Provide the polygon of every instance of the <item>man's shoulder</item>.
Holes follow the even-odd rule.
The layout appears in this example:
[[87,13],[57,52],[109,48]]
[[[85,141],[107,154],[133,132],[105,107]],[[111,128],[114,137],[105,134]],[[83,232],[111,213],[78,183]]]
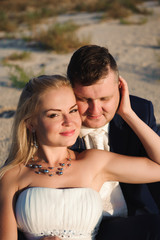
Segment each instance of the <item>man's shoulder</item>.
[[153,105],[151,101],[143,98],[131,95],[130,96],[130,100],[132,109],[139,115],[140,118],[142,114],[142,116],[145,114],[153,114]]
[[[154,113],[153,106],[152,102],[148,100],[137,96],[131,95],[130,94],[130,98],[131,106],[133,110],[144,122],[148,122],[148,119],[150,119],[150,116],[154,116]],[[125,121],[117,114],[115,114],[115,115],[111,122],[110,121],[110,125],[115,126],[119,128],[126,126]]]
[[144,98],[139,97],[134,95],[130,95],[130,98],[131,104],[142,104],[146,105],[147,103],[147,105],[151,103],[151,101]]

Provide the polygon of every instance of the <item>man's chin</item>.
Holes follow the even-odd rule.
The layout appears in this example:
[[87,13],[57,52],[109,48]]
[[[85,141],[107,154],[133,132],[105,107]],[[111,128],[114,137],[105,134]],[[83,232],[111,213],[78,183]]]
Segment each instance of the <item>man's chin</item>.
[[82,125],[89,128],[98,128],[102,127],[107,124],[107,121],[83,121]]

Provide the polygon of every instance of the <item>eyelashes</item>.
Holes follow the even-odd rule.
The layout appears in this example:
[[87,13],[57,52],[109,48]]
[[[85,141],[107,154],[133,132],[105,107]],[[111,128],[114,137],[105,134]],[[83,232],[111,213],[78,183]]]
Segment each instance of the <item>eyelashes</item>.
[[[47,116],[50,118],[54,118],[61,117],[63,115],[61,113],[57,114],[58,113],[53,113]],[[78,112],[78,108],[74,109],[72,109],[69,113],[69,114],[76,113]]]
[[78,108],[71,110],[70,113],[78,112]]

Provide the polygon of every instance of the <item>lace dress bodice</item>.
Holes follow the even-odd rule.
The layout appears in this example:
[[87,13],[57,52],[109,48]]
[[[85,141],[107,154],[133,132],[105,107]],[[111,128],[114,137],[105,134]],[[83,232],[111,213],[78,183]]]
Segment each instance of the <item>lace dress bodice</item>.
[[98,226],[101,219],[102,213],[102,201],[99,195],[99,193],[89,188],[78,188],[56,189],[49,188],[33,187],[34,188],[29,188],[20,193],[16,205],[16,217],[18,226],[21,230],[25,232],[26,237],[30,240],[34,240],[39,239],[45,236],[57,236],[61,239],[65,239],[76,240],[76,239],[89,240],[93,239],[96,233],[96,229]]

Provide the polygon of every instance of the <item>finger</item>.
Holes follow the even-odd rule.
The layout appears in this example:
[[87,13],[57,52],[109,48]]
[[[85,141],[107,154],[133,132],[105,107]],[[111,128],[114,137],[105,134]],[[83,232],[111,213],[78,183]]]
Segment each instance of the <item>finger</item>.
[[125,79],[120,76],[119,79],[119,88],[124,88],[122,89],[128,90],[128,85]]
[[124,80],[120,75],[119,78],[119,88],[123,88],[122,87],[124,84]]
[[127,84],[126,80],[120,76],[119,77],[119,84],[120,84],[123,85],[121,84],[126,85]]

